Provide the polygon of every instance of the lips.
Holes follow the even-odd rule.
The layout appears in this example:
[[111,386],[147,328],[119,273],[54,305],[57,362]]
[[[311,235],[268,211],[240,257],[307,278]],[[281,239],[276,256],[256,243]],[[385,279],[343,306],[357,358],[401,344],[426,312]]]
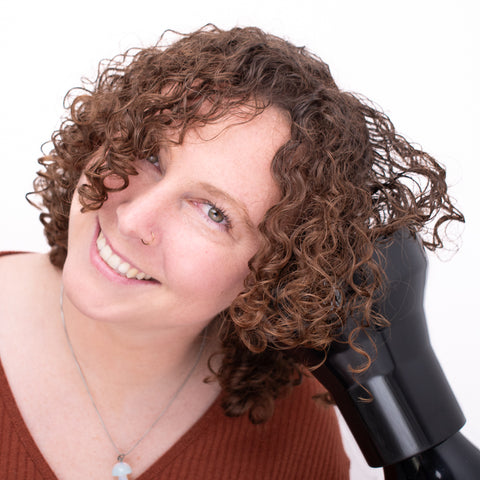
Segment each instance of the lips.
[[107,243],[106,239],[101,230],[100,230],[96,241],[96,245],[100,256],[107,265],[118,274],[129,279],[145,280],[146,281],[153,280],[151,276],[133,266],[112,251],[111,247]]

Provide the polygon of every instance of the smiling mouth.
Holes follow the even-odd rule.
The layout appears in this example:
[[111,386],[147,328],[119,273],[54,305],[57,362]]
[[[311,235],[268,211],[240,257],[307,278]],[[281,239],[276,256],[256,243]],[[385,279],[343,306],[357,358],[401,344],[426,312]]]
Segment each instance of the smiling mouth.
[[118,274],[126,278],[149,281],[155,281],[152,277],[134,267],[114,253],[111,248],[107,243],[102,231],[100,231],[96,243],[99,254],[103,261],[113,270]]

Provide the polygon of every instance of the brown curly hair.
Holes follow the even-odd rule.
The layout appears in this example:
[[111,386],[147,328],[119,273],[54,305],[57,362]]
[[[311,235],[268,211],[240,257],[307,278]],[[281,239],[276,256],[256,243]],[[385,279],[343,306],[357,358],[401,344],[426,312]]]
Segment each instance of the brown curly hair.
[[100,209],[112,190],[104,182],[112,174],[122,179],[124,189],[136,172],[132,161],[155,154],[162,143],[174,141],[166,134],[174,126],[180,143],[189,128],[218,120],[238,107],[249,106],[252,117],[272,105],[287,113],[291,124],[291,137],[274,155],[271,172],[281,192],[281,200],[268,211],[259,228],[262,239],[261,249],[249,262],[250,270],[244,289],[228,310],[218,315],[220,335],[223,344],[222,363],[216,375],[224,391],[223,407],[228,415],[248,414],[253,422],[265,421],[273,413],[274,399],[300,380],[300,368],[286,351],[300,345],[326,351],[330,343],[341,333],[348,317],[361,319],[348,341],[355,349],[355,332],[387,322],[371,310],[382,283],[382,272],[372,259],[375,241],[403,227],[423,234],[424,245],[431,250],[443,246],[439,229],[447,220],[464,220],[447,195],[444,169],[431,157],[398,135],[388,117],[366,100],[338,89],[326,64],[305,49],[254,28],[237,28],[227,31],[209,25],[189,35],[181,35],[174,43],[163,47],[164,35],[155,47],[131,51],[100,64],[97,80],[85,84],[78,94],[70,92],[69,116],[52,136],[53,150],[38,161],[43,167],[34,183],[35,192],[41,196],[44,209],[40,216],[50,247],[50,261],[61,269],[67,254],[69,206],[82,171],[88,182],[78,188],[84,210]]

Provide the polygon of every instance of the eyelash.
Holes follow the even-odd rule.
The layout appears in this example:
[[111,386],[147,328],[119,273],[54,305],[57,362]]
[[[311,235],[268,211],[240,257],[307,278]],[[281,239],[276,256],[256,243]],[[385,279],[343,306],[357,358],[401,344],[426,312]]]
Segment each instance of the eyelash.
[[145,158],[145,161],[149,163],[156,168],[160,170],[161,170],[160,159],[158,155],[150,155],[149,157]]
[[[224,220],[221,222],[216,222],[208,216],[208,212],[206,215],[209,221],[228,231],[232,226],[230,218],[227,212],[214,203],[210,201],[206,201],[204,202],[195,202],[196,204],[201,205],[206,205],[213,209],[217,210],[223,217]],[[145,160],[157,169],[161,170],[161,168],[159,156],[155,155],[151,155],[145,159]]]
[[223,222],[216,222],[208,216],[208,213],[205,213],[206,217],[209,222],[214,224],[223,229],[229,231],[232,226],[230,218],[227,212],[223,209],[218,206],[214,203],[210,201],[205,201],[201,202],[195,202],[195,204],[208,206],[209,208],[214,209],[218,212],[223,216]]

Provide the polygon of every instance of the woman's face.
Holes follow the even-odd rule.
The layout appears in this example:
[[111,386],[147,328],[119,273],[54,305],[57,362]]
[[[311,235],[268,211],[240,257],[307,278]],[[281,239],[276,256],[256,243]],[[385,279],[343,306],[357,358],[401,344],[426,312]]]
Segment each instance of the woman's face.
[[[228,307],[243,287],[243,282],[248,273],[248,261],[259,248],[259,236],[257,227],[267,210],[279,200],[279,191],[270,174],[271,161],[278,148],[288,140],[290,127],[283,114],[274,108],[270,108],[245,124],[236,116],[188,132],[182,145],[165,148],[157,158],[137,160],[136,165],[139,175],[130,177],[130,186],[119,192],[111,193],[100,210],[81,213],[77,195],[73,200],[70,217],[68,254],[64,269],[65,292],[79,311],[94,319],[113,322],[133,322],[137,325],[170,327],[195,325],[202,328],[218,313]],[[153,280],[141,279],[145,275]]]

